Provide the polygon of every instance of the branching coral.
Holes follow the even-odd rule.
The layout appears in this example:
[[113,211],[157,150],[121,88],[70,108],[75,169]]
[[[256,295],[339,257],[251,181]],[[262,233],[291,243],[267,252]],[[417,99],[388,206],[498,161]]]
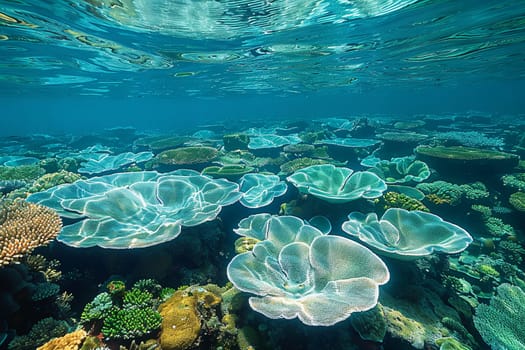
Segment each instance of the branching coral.
[[525,294],[519,287],[504,283],[498,287],[498,294],[492,298],[489,305],[481,304],[476,309],[476,314],[474,318],[474,323],[481,335],[484,341],[494,349],[525,349]]
[[[162,287],[153,280],[139,280],[132,289],[123,291],[118,293],[104,292],[97,295],[94,300],[86,305],[81,316],[81,323],[87,328],[100,328],[101,332],[105,338],[115,340],[127,340],[143,336],[154,331],[160,327],[161,323],[161,315],[156,311],[161,295]],[[111,281],[107,286],[114,286],[116,281]]]
[[41,346],[36,349],[38,350],[77,350],[83,341],[87,334],[82,328],[73,332],[67,334],[61,337],[53,339]]
[[13,262],[17,262],[22,256],[29,253],[34,249],[40,246],[47,244],[55,238],[63,227],[59,216],[54,210],[37,204],[29,203],[19,200],[14,201],[4,201],[0,202],[0,266],[8,265]]

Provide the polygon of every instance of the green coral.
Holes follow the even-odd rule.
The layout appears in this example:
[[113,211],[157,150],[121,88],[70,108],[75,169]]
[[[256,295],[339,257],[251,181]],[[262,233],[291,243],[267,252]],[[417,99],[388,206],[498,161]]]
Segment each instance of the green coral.
[[387,330],[387,326],[386,319],[383,308],[381,304],[377,304],[375,307],[367,311],[354,313],[350,318],[352,326],[359,334],[362,339],[381,343],[382,342]]
[[481,214],[482,218],[487,219],[492,216],[492,211],[490,207],[483,205],[477,204],[473,204],[472,206],[471,204],[471,209]]
[[[100,327],[102,334],[108,339],[122,339],[126,340],[143,336],[152,332],[159,328],[161,323],[161,317],[157,310],[158,305],[161,302],[162,288],[154,279],[144,279],[136,282],[131,290],[125,290],[124,282],[117,280],[111,281],[108,283],[108,290],[113,290],[113,293],[105,292],[98,294],[93,301],[87,304],[84,309],[81,316],[81,323],[90,328],[94,326]],[[110,289],[109,286],[115,287]]]
[[51,283],[46,282],[42,283],[37,283],[35,292],[32,294],[31,299],[34,301],[39,301],[47,299],[57,295],[58,294],[60,290],[60,286],[54,283]]
[[111,295],[106,292],[102,292],[95,297],[93,301],[86,304],[80,318],[81,323],[86,323],[96,321],[104,318],[106,313],[110,310],[113,305],[113,301]]
[[123,300],[122,299],[123,304],[123,308],[130,308],[135,307],[144,308],[150,306],[152,306],[153,302],[153,296],[150,292],[138,289],[139,288],[134,288],[124,293]]
[[525,212],[525,192],[516,192],[512,194],[511,194],[509,198],[509,204],[518,211]]
[[101,331],[104,336],[110,339],[132,339],[143,336],[151,332],[160,328],[162,319],[159,313],[155,310],[151,308],[147,308],[133,307],[120,309],[116,307],[112,307],[108,312],[105,318]]
[[480,201],[489,197],[489,193],[485,185],[480,182],[459,185],[440,180],[430,183],[423,183],[416,185],[416,188],[422,191],[430,199],[436,202],[440,199],[453,206],[460,204],[463,199],[471,202],[476,201]]
[[439,350],[471,350],[471,347],[468,346],[463,344],[454,338],[450,337],[444,337],[436,340],[435,343],[440,347]]
[[420,201],[416,199],[410,197],[404,194],[396,192],[386,192],[382,198],[383,202],[385,203],[384,206],[385,209],[392,208],[400,208],[408,210],[418,210],[422,211],[429,212],[429,209]]
[[516,265],[520,265],[523,260],[523,256],[525,256],[525,249],[518,243],[506,240],[499,241],[498,247],[502,252],[503,259],[512,264]]
[[193,146],[189,147],[183,147],[164,151],[158,154],[155,159],[158,163],[166,165],[186,165],[206,163],[212,160],[217,156],[218,152],[215,148],[203,146]]
[[304,157],[302,158],[297,158],[280,165],[280,173],[283,174],[290,174],[296,171],[301,169],[312,165],[317,165],[326,164],[329,162],[328,161],[320,159],[316,159]]
[[502,181],[504,186],[509,187],[515,189],[519,191],[525,191],[525,173],[518,173],[514,174],[510,174],[502,176]]
[[162,287],[156,280],[152,279],[141,279],[134,283],[133,288],[136,288],[141,290],[150,292],[153,296],[154,297],[159,297],[161,292],[163,288]]
[[488,264],[478,264],[480,265],[476,265],[476,267],[477,271],[484,275],[495,278],[498,278],[500,275],[500,273],[492,266]]
[[72,183],[80,179],[81,177],[80,175],[72,172],[63,170],[53,173],[45,174],[38,178],[32,185],[28,190],[28,192],[33,193],[40,192],[61,184]]
[[236,133],[237,134],[228,134],[223,136],[223,140],[224,148],[227,151],[240,150],[247,150],[250,139],[249,135]]
[[525,349],[525,293],[519,287],[504,283],[497,288],[497,294],[491,298],[489,305],[481,304],[476,308],[476,313],[474,317],[474,324],[485,342],[494,349],[506,349],[521,350]]
[[21,180],[30,181],[34,180],[38,178],[44,174],[45,170],[37,165],[24,165],[20,166],[0,166],[0,180]]
[[34,324],[27,335],[17,336],[8,344],[8,350],[33,350],[50,340],[52,338],[64,336],[68,331],[68,324],[64,321],[56,320],[50,317],[41,320]]
[[439,198],[446,199],[450,205],[458,205],[461,201],[462,196],[463,194],[460,186],[458,185],[439,180],[431,183],[423,183],[416,185],[416,188],[420,190],[427,195],[434,195]]
[[211,166],[207,167],[202,170],[202,174],[210,176],[216,178],[225,178],[229,180],[234,181],[238,179],[243,176],[243,175],[254,171],[256,169],[253,167],[241,164],[232,164],[234,165],[215,166]]
[[107,283],[106,287],[110,295],[122,295],[126,289],[125,282],[121,280],[112,280]]
[[490,217],[485,220],[484,225],[486,229],[489,234],[496,237],[511,236],[515,236],[515,230],[511,225],[504,223],[502,219],[495,217]]
[[459,186],[461,190],[463,195],[467,200],[474,201],[479,201],[485,199],[489,197],[489,193],[485,185],[481,182],[473,182],[475,183],[468,184],[464,184]]
[[166,287],[167,288],[163,288],[160,293],[159,298],[161,302],[165,302],[167,300],[174,294],[176,290],[174,288]]

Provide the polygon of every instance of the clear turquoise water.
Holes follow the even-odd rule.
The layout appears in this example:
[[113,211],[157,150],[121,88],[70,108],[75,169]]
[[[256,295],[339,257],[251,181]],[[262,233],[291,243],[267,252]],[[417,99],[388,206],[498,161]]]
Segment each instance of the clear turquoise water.
[[11,117],[10,132],[77,129],[72,121],[85,121],[84,128],[128,124],[141,127],[151,123],[179,127],[181,123],[243,117],[311,117],[382,113],[401,115],[416,113],[459,112],[478,110],[498,114],[523,112],[525,105],[523,101],[525,65],[525,2],[513,0],[497,1],[450,0],[432,1],[400,0],[378,1],[363,0],[355,1],[331,0],[245,1],[92,0],[84,1],[4,1],[0,4],[0,93],[4,112]]

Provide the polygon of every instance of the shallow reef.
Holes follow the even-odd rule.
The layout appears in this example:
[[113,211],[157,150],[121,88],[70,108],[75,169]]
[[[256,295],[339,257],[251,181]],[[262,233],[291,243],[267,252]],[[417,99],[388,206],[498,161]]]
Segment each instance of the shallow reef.
[[503,118],[496,125],[487,118],[465,115],[460,118],[428,116],[413,122],[393,117],[328,118],[305,121],[248,121],[242,125],[216,123],[177,133],[163,133],[127,128],[120,143],[110,130],[78,137],[47,135],[48,148],[37,135],[20,138],[24,146],[14,151],[8,138],[0,141],[0,349],[134,350],[239,349],[408,349],[525,349],[524,303],[525,297],[525,173],[522,156],[525,126]]

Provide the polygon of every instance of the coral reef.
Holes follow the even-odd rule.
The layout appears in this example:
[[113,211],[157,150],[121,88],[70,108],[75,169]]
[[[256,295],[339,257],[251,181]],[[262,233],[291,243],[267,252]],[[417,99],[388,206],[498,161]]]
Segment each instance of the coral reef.
[[41,346],[38,347],[37,350],[78,350],[87,335],[86,330],[80,329],[73,332],[65,334],[64,336],[57,338],[51,340]]
[[476,309],[476,313],[474,317],[474,323],[486,343],[490,345],[493,349],[525,349],[525,294],[519,287],[504,283],[499,286],[497,290],[497,295],[492,298],[489,305],[483,304],[479,305]]
[[37,204],[25,202],[21,200],[9,201],[0,201],[0,266],[7,265],[13,262],[19,261],[21,257],[32,252],[36,248],[47,244],[55,238],[59,233],[62,227],[61,219],[55,211],[49,208]]

